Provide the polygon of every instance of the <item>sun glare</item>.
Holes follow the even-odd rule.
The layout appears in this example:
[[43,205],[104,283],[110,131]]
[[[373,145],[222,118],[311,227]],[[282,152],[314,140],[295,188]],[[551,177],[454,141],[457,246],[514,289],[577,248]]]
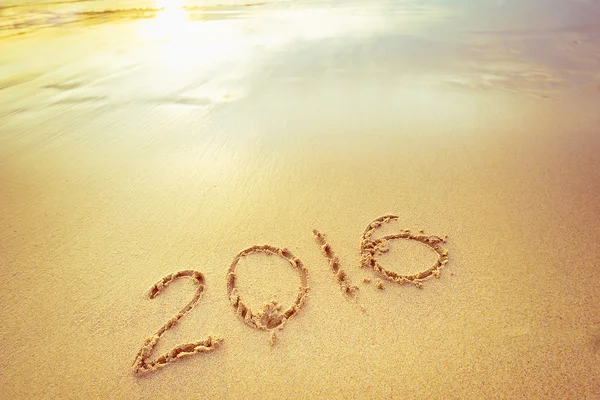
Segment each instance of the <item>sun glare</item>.
[[144,36],[150,39],[163,39],[172,40],[173,38],[180,37],[185,34],[188,26],[188,18],[184,0],[156,0],[155,5],[157,10],[156,17],[151,20],[149,24],[143,24],[143,32]]
[[180,9],[184,7],[185,6],[184,1],[185,0],[156,0],[156,8],[161,9],[167,10]]
[[140,22],[138,31],[142,38],[155,43],[149,49],[160,62],[159,65],[181,69],[204,66],[215,65],[226,60],[232,60],[245,57],[248,49],[248,44],[244,37],[242,20],[230,20],[226,19],[207,22],[203,20],[201,13],[196,11],[194,18],[190,19],[190,10],[186,8],[186,0],[155,0],[156,14],[154,18],[146,20]]

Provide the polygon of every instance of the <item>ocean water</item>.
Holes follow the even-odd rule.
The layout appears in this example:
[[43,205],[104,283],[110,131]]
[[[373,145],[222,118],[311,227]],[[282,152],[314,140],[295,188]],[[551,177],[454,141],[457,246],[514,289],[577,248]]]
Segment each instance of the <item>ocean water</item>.
[[[127,25],[146,32],[138,38],[141,42],[175,34],[197,44],[204,41],[195,34],[212,36],[211,31],[230,46],[250,51],[285,43],[311,40],[313,44],[312,51],[318,53],[323,44],[317,41],[347,35],[362,37],[361,43],[348,43],[347,48],[373,46],[362,55],[380,68],[399,73],[432,71],[444,82],[460,86],[498,88],[544,96],[555,89],[576,88],[594,91],[598,84],[596,72],[600,58],[600,0],[534,0],[530,1],[492,0],[478,2],[435,0],[375,0],[367,2],[354,0],[121,0],[54,1],[50,0],[8,0],[0,5],[0,40],[4,40],[4,49],[1,59],[0,87],[11,86],[15,80],[12,68],[24,44],[3,39],[28,40],[28,44],[58,35],[69,36],[69,42],[83,37],[79,28],[109,29],[101,34],[107,36]],[[331,69],[347,68],[332,61]],[[38,57],[36,61],[42,68],[46,59]],[[54,53],[54,58],[60,59],[64,53]],[[223,30],[228,32],[226,38],[220,36]],[[21,64],[17,72],[23,73]]]
[[532,0],[523,2],[510,0],[488,0],[479,2],[436,0],[425,1],[373,0],[368,2],[352,0],[155,0],[6,0],[0,6],[0,37],[27,33],[40,27],[57,26],[81,23],[113,22],[119,19],[146,18],[155,16],[156,10],[182,8],[192,11],[239,8],[266,8],[307,9],[322,8],[351,11],[355,14],[373,14],[392,15],[417,9],[423,15],[431,17],[442,12],[447,15],[471,17],[465,26],[515,35],[568,30],[599,30],[597,22],[600,18],[600,2],[596,0]]
[[9,0],[0,4],[0,38],[10,36],[26,34],[41,28],[87,24],[94,24],[144,18],[151,18],[155,16],[157,10],[168,8],[184,8],[191,10],[237,7],[246,7],[268,3],[284,3],[289,0],[270,0],[266,2],[255,0],[82,0],[27,0],[21,1]]

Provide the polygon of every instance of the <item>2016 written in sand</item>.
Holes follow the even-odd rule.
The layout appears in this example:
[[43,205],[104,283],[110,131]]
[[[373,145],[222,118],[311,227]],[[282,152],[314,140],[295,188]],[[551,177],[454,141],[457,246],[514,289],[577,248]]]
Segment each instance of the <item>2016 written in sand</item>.
[[[276,339],[276,331],[283,329],[287,321],[299,312],[303,305],[309,290],[308,271],[299,258],[295,257],[288,249],[264,245],[249,247],[236,255],[227,273],[227,295],[237,315],[244,323],[253,328],[269,332],[270,344],[274,346]],[[448,251],[442,246],[448,238],[431,235],[424,235],[422,230],[417,235],[407,230],[372,240],[373,233],[384,224],[398,220],[397,216],[387,215],[378,218],[369,224],[363,233],[360,245],[360,267],[371,268],[379,275],[388,280],[402,284],[411,283],[420,288],[423,280],[432,276],[439,277],[441,267],[448,262]],[[261,311],[253,312],[241,298],[237,285],[237,269],[240,259],[254,253],[263,253],[267,255],[277,255],[290,263],[292,267],[298,270],[301,280],[301,286],[294,302],[288,309],[282,311],[282,305],[274,300],[264,305]],[[150,355],[164,333],[175,325],[199,302],[205,287],[205,280],[202,273],[194,270],[183,270],[166,276],[151,287],[149,297],[152,299],[159,295],[163,289],[176,279],[184,277],[192,279],[198,286],[193,299],[188,303],[153,335],[147,338],[135,357],[133,365],[134,373],[139,374],[154,371],[176,360],[197,354],[214,351],[223,342],[223,338],[210,336],[203,340],[179,345],[153,360],[149,360]],[[403,275],[383,268],[375,257],[389,251],[388,242],[397,239],[415,240],[429,247],[438,254],[438,259],[433,266],[417,274]],[[340,261],[327,241],[323,233],[313,229],[314,236],[328,262],[343,294],[351,300],[357,296],[358,287],[353,285],[348,275],[341,267]],[[383,289],[382,281],[377,281],[377,288]],[[364,279],[365,284],[371,280]]]

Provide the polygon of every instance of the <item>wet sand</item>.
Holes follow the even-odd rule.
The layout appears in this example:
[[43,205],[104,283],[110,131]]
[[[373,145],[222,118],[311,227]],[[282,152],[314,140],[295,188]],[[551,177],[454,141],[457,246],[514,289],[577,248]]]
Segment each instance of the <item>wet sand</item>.
[[[186,8],[152,6],[143,17],[92,1],[104,20],[85,24],[86,3],[72,3],[72,23],[55,22],[0,29],[0,333],[0,391],[5,398],[569,398],[600,398],[600,273],[597,256],[600,246],[600,74],[600,5],[597,1],[553,1],[543,2],[488,1],[481,4],[432,2],[278,2],[252,6],[191,4]],[[27,12],[8,17],[3,8],[0,21],[27,20]],[[385,214],[397,216],[378,227],[368,225]]]

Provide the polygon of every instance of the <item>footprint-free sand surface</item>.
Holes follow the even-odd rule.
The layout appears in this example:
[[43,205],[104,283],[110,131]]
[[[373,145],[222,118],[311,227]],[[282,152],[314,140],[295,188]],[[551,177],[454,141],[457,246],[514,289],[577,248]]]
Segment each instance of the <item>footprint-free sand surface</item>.
[[162,1],[4,2],[0,9],[0,397],[9,399],[200,398],[600,399],[600,48],[600,3],[590,0],[508,1],[278,1],[261,4]]

